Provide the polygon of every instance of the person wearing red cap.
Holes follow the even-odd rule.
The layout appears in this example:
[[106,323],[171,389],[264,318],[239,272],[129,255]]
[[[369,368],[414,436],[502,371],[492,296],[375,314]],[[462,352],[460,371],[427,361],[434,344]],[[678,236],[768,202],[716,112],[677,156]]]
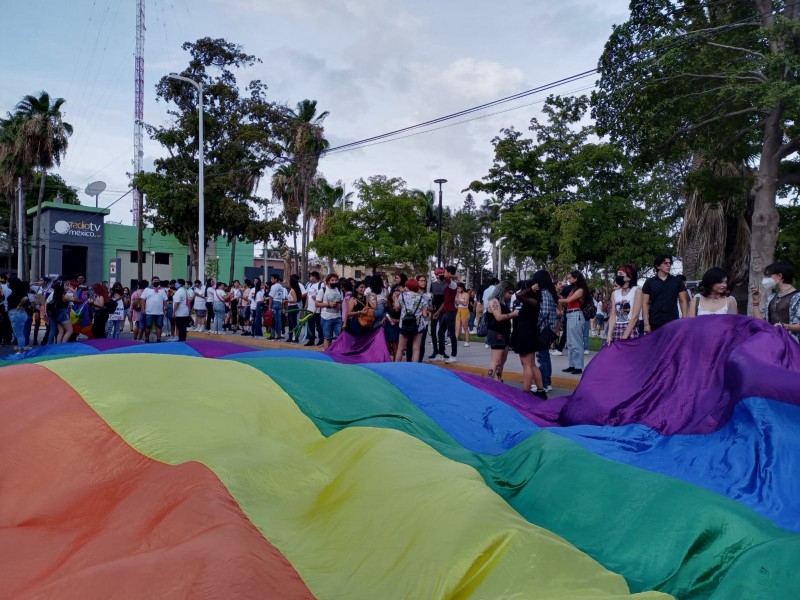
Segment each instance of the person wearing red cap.
[[434,313],[440,320],[438,328],[438,343],[439,349],[443,351],[445,344],[445,332],[449,333],[451,355],[443,360],[448,363],[452,363],[456,362],[458,349],[456,333],[455,333],[456,309],[455,299],[457,290],[458,279],[455,266],[450,265],[445,268],[444,279],[446,286],[444,290],[444,295],[441,307]]

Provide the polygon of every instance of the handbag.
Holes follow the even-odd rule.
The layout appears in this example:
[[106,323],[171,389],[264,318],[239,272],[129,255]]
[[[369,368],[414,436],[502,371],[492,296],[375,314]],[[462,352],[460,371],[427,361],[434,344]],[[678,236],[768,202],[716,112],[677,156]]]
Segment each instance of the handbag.
[[586,320],[590,320],[594,319],[597,313],[596,306],[593,301],[589,300],[590,301],[585,301],[581,309],[583,315]]
[[401,320],[400,333],[407,337],[412,337],[416,335],[418,331],[418,327],[419,323],[417,317],[415,316],[416,310],[419,308],[422,298],[421,294],[414,309],[414,310],[406,313]]
[[541,330],[539,334],[539,338],[538,350],[548,350],[557,337],[555,332],[548,326],[544,326]]
[[482,314],[477,325],[476,330],[476,335],[479,337],[486,337],[488,332],[488,327],[487,316],[488,312],[486,309]]
[[373,326],[375,319],[375,310],[371,307],[367,305],[357,317],[359,325],[365,328],[370,328]]

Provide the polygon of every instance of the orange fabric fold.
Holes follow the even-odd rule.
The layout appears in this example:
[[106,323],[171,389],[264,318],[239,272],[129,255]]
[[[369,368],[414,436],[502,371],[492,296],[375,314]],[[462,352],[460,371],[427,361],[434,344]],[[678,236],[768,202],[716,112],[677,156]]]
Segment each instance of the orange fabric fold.
[[[259,533],[214,473],[198,462],[171,466],[150,459],[133,450],[59,376],[37,365],[19,365],[13,379],[6,378],[0,405],[0,578],[5,597],[78,598],[314,598],[300,577],[284,556]],[[39,384],[34,388],[21,387],[32,380]],[[142,394],[157,393],[143,388]]]

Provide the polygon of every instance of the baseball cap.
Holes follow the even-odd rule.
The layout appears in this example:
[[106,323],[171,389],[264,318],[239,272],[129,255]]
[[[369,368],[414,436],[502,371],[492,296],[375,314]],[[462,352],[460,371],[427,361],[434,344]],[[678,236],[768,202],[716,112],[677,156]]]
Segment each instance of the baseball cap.
[[441,275],[442,275],[446,272],[445,271],[443,268],[438,268],[436,269],[435,269],[434,273],[436,276]]

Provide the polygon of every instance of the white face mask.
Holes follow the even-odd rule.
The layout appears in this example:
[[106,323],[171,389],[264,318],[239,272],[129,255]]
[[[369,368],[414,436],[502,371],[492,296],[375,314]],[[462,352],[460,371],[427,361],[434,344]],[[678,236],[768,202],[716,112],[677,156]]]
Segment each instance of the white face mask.
[[764,279],[763,277],[761,284],[765,289],[769,291],[776,287],[777,283],[772,277],[765,277]]

